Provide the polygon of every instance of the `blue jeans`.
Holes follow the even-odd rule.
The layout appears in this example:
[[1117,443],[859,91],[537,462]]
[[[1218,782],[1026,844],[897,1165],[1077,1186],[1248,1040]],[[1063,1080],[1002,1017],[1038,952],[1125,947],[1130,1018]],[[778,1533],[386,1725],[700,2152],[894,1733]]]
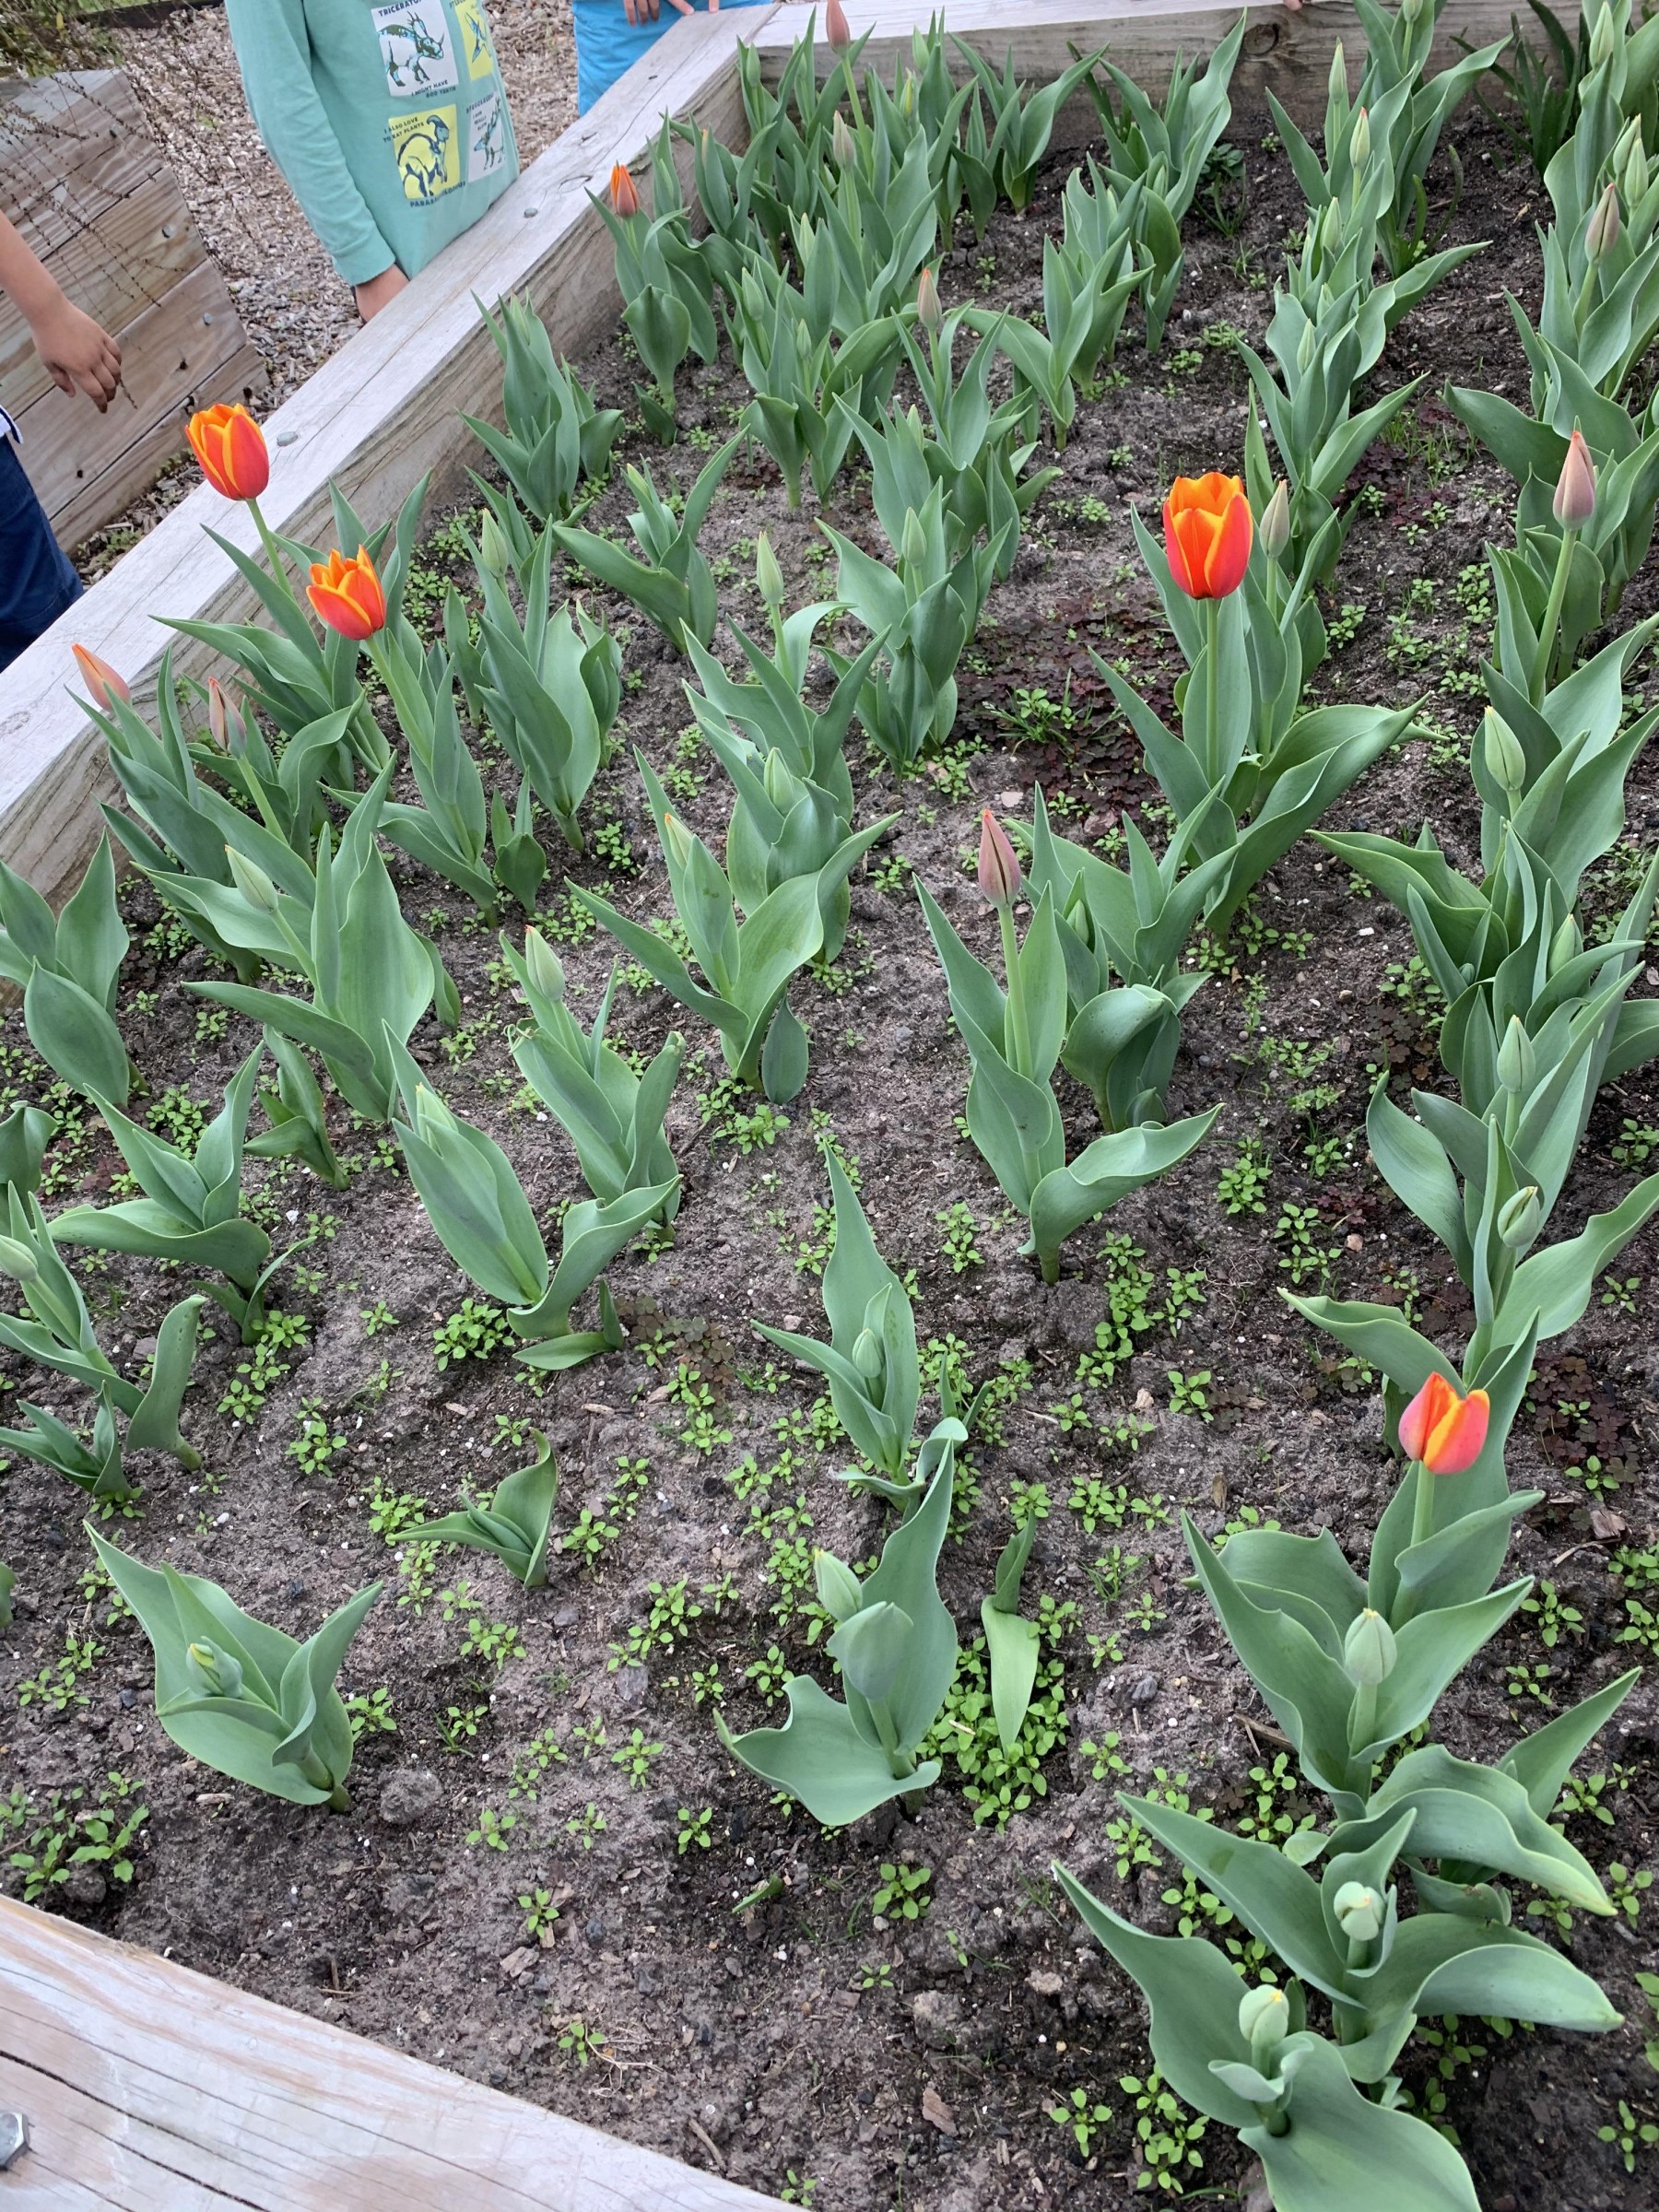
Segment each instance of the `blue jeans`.
[[[597,99],[680,18],[668,0],[662,0],[659,22],[629,26],[621,0],[572,0],[572,18],[578,65],[578,112],[585,114]],[[762,0],[722,0],[724,6],[760,5]]]
[[4,670],[81,594],[84,586],[54,537],[45,513],[26,476],[12,440],[0,429],[0,670]]

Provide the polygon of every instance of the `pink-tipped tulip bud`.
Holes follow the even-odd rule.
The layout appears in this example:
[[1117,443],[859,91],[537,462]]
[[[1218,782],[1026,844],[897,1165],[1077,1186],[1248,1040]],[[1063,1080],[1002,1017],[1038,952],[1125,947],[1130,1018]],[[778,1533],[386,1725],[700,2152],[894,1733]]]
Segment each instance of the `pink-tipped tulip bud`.
[[988,806],[982,810],[982,830],[978,865],[979,889],[994,906],[1010,907],[1021,888],[1022,874],[1013,845]]
[[103,658],[76,642],[71,648],[82,680],[95,705],[109,712],[115,699],[130,701],[130,689],[124,678]]
[[1594,518],[1596,502],[1596,473],[1592,454],[1581,430],[1574,427],[1551,505],[1555,518],[1564,530],[1582,531]]
[[1257,533],[1264,551],[1270,559],[1279,559],[1289,545],[1291,531],[1289,499],[1287,480],[1279,479],[1263,513]]
[[229,706],[222,686],[217,677],[209,677],[207,687],[208,726],[210,740],[217,748],[222,751],[229,750]]
[[1618,188],[1609,181],[1590,217],[1585,238],[1586,252],[1591,262],[1599,263],[1618,241],[1622,228]]
[[830,47],[838,52],[843,50],[852,43],[852,33],[841,0],[827,0],[824,20],[825,37]]
[[917,299],[918,320],[929,333],[936,333],[942,322],[942,307],[936,281],[932,266],[923,268],[918,285]]

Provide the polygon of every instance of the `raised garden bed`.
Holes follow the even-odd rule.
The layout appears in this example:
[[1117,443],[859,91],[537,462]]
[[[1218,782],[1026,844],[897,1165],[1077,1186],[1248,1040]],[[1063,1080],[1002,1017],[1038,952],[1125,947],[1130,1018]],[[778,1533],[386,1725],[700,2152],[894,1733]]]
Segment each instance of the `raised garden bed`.
[[[1290,850],[1206,966],[1170,1088],[1170,1117],[1221,1106],[1203,1148],[1066,1244],[1060,1281],[1045,1288],[987,1166],[957,1129],[968,1069],[915,900],[921,882],[987,960],[997,935],[972,877],[981,806],[1029,823],[1035,780],[1068,836],[1104,843],[1159,796],[1088,648],[1122,667],[1167,718],[1180,663],[1130,532],[1179,474],[1240,466],[1248,388],[1233,337],[1259,347],[1286,237],[1306,215],[1297,183],[1241,78],[1230,124],[1243,199],[1186,222],[1184,276],[1161,349],[1145,354],[1133,314],[1105,396],[1084,405],[963,666],[955,734],[920,779],[900,781],[850,746],[860,821],[900,814],[854,883],[846,949],[793,999],[811,1041],[807,1087],[781,1109],[735,1088],[708,1027],[625,982],[615,1030],[645,1056],[683,1029],[688,1059],[665,1125],[685,1186],[672,1239],[610,1269],[627,1347],[533,1391],[478,1295],[444,1256],[383,1129],[331,1119],[351,1187],[251,1161],[252,1205],[278,1235],[319,1231],[270,1291],[287,1320],[257,1351],[206,1341],[184,1421],[207,1472],[141,1456],[143,1505],[100,1524],[117,1544],[223,1583],[253,1613],[300,1636],[376,1575],[388,1581],[346,1664],[362,1726],[348,1815],[334,1820],[224,1783],[169,1745],[150,1711],[150,1650],[88,1565],[76,1492],[21,1458],[5,1473],[5,1553],[20,1576],[0,1684],[20,1710],[0,1780],[21,1790],[14,1846],[39,1859],[95,1802],[135,1829],[128,1878],[94,1868],[53,1888],[61,1908],[218,1977],[755,2187],[829,2208],[1127,2202],[1142,2171],[1235,2190],[1252,2164],[1231,2134],[1141,2103],[1149,2065],[1140,2001],[1079,1923],[1050,1871],[1057,1858],[1124,1916],[1166,1934],[1192,1917],[1225,1944],[1241,1935],[1116,1802],[1117,1788],[1179,1795],[1225,1827],[1276,1840],[1324,1812],[1187,1575],[1181,1509],[1204,1531],[1326,1528],[1358,1559],[1395,1480],[1376,1380],[1282,1302],[1285,1288],[1394,1306],[1439,1345],[1461,1345],[1474,1314],[1440,1247],[1389,1193],[1368,1157],[1364,1113],[1378,1076],[1434,1087],[1439,1007],[1405,919],[1312,840]],[[923,1341],[995,1390],[966,1459],[938,1583],[966,1647],[1014,1521],[1038,1522],[1025,1610],[1046,1607],[1038,1702],[1015,1760],[1001,1762],[974,1654],[946,1709],[942,1778],[920,1798],[830,1833],[727,1757],[712,1723],[755,1727],[784,1671],[830,1675],[810,1599],[813,1548],[867,1563],[892,1517],[832,1479],[851,1460],[812,1379],[755,1335],[754,1322],[820,1335],[829,1144],[856,1168],[879,1250],[911,1282]],[[1538,295],[1535,173],[1472,105],[1448,131],[1464,178],[1451,238],[1491,241],[1405,319],[1376,371],[1377,393],[1422,375],[1419,395],[1356,469],[1317,700],[1423,708],[1427,728],[1334,803],[1324,830],[1436,834],[1465,867],[1479,841],[1467,757],[1495,617],[1482,546],[1509,539],[1513,488],[1438,397],[1448,381],[1524,394],[1527,370],[1501,294]],[[1437,1735],[1462,1757],[1488,1760],[1642,1656],[1627,1600],[1657,1540],[1650,1444],[1659,1397],[1650,1295],[1659,1238],[1648,1228],[1620,1254],[1582,1323],[1544,1347],[1508,1449],[1510,1484],[1541,1490],[1509,1554],[1539,1588],[1438,1708]],[[1655,2152],[1616,2138],[1655,2115],[1637,1971],[1651,1958],[1654,1697],[1643,1684],[1598,1742],[1567,1827],[1619,1905],[1528,1920],[1604,1987],[1628,2024],[1598,2038],[1433,2017],[1399,2062],[1414,2108],[1454,2130],[1488,2212],[1645,2204]],[[686,665],[622,598],[586,585],[583,604],[626,636],[619,748],[595,782],[569,877],[643,922],[667,912],[665,876],[629,747],[641,748],[690,830],[720,850],[730,794],[687,726]],[[568,1142],[522,1085],[506,1032],[523,1016],[494,934],[445,883],[392,854],[404,910],[431,930],[461,994],[460,1027],[412,1040],[450,1104],[504,1147],[539,1215],[583,1194]],[[121,1019],[159,1128],[196,1132],[256,1033],[183,988],[217,971],[142,885],[129,888]],[[818,519],[877,549],[862,476],[795,511],[759,447],[733,463],[701,535],[725,616],[763,635],[754,541],[766,532],[795,606],[833,590]],[[410,1554],[399,1529],[524,1464],[544,1430],[564,1474],[547,1587],[525,1590],[477,1553]],[[942,299],[1033,313],[1073,151],[1044,162],[1028,216],[999,211],[939,261]],[[1659,1081],[1650,1065],[1602,1091],[1569,1191],[1573,1223],[1619,1199],[1659,1143]],[[677,381],[680,442],[666,451],[630,428],[616,453],[684,491],[749,394],[725,357]],[[133,1364],[181,1289],[175,1277],[120,1257],[80,1271],[106,1345]],[[591,1020],[616,947],[566,893],[559,854],[540,907],[578,1012]],[[120,1161],[88,1108],[47,1157],[48,1209],[106,1199]],[[1616,912],[1659,827],[1659,782],[1641,760],[1627,784],[1629,830],[1588,884],[1586,915]],[[429,508],[410,609],[433,623],[451,579],[474,596],[467,503]],[[579,363],[600,405],[632,408],[640,362],[608,338]],[[18,1012],[4,1032],[11,1098],[49,1097]],[[582,519],[617,537],[634,501],[618,475]],[[1626,594],[1621,627],[1659,611],[1648,570]],[[12,1392],[76,1410],[7,1354]],[[1065,1088],[1077,1144],[1094,1132],[1086,1092]]]

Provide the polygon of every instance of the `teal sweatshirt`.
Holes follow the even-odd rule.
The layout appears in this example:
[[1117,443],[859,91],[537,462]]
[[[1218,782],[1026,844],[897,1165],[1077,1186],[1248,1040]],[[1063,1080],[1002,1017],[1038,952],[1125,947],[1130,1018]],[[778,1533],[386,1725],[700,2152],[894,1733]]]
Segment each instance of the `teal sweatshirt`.
[[228,20],[256,127],[345,283],[363,284],[395,264],[411,276],[477,220],[518,173],[517,149],[482,0],[227,0]]

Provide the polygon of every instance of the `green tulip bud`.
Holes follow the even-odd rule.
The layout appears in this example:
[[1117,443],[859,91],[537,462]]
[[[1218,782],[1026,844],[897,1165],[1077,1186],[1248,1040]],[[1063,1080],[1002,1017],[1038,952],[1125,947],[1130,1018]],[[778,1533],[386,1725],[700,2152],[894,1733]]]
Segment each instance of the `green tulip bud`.
[[814,1554],[815,1582],[819,1601],[839,1624],[855,1615],[862,1607],[862,1591],[857,1578],[847,1565],[832,1553],[820,1549]]
[[1334,1900],[1335,1915],[1350,1943],[1365,1943],[1374,1940],[1382,1932],[1385,1916],[1384,1901],[1372,1890],[1359,1882],[1347,1882],[1339,1888]]
[[1281,558],[1289,544],[1291,532],[1288,488],[1286,479],[1279,479],[1258,524],[1258,534],[1265,555],[1275,559]]
[[916,81],[913,72],[907,70],[901,87],[899,104],[901,114],[908,120],[915,113],[917,91]]
[[424,1142],[429,1144],[451,1135],[456,1127],[455,1118],[441,1097],[424,1084],[417,1086],[415,1100],[415,1135]]
[[1400,10],[1401,18],[1408,28],[1414,27],[1421,17],[1428,0],[1402,0]]
[[763,601],[768,607],[774,610],[782,605],[785,594],[785,585],[781,568],[768,535],[763,531],[757,541],[756,570],[757,584]]
[[1328,76],[1328,95],[1331,100],[1339,102],[1346,100],[1347,95],[1346,58],[1342,42],[1338,40],[1334,48]]
[[924,266],[918,283],[917,300],[918,322],[931,334],[938,332],[942,322],[942,306],[936,280],[931,266]]
[[506,575],[511,559],[509,547],[493,513],[487,512],[481,528],[479,541],[480,566],[486,572],[500,580]]
[[781,752],[775,750],[767,754],[761,780],[768,797],[780,811],[787,813],[800,795],[801,786],[787,766]]
[[1604,66],[1613,54],[1615,43],[1615,30],[1610,6],[1604,5],[1598,12],[1592,34],[1589,52],[1590,66],[1593,72]]
[[254,863],[247,859],[231,847],[226,846],[227,859],[235,886],[247,902],[257,910],[272,916],[278,912],[278,896],[272,879]]
[[834,159],[838,166],[844,169],[852,165],[855,158],[855,142],[844,119],[838,109],[833,117],[831,130],[831,147]]
[[1512,800],[1524,791],[1526,780],[1526,763],[1524,752],[1513,731],[1489,705],[1485,712],[1482,726],[1486,763]]
[[874,1330],[866,1326],[861,1330],[853,1348],[852,1358],[853,1366],[866,1382],[877,1380],[883,1373],[886,1362],[882,1344]]
[[921,565],[926,558],[926,537],[919,516],[914,509],[908,509],[901,534],[900,559],[903,565],[913,568]]
[[1296,359],[1299,372],[1305,375],[1309,371],[1314,359],[1316,333],[1313,322],[1310,319],[1306,324],[1299,343]]
[[1542,1224],[1542,1210],[1539,1193],[1536,1186],[1529,1186],[1515,1193],[1500,1210],[1497,1221],[1498,1233],[1506,1249],[1518,1253],[1526,1251],[1535,1241]]
[[1497,1055],[1496,1071],[1500,1084],[1513,1096],[1521,1097],[1530,1092],[1535,1077],[1535,1056],[1532,1043],[1519,1017],[1512,1014]]
[[1621,168],[1627,160],[1632,145],[1640,142],[1641,126],[1640,116],[1631,116],[1625,124],[1616,140],[1609,165],[1615,170]]
[[1349,145],[1350,163],[1356,177],[1362,175],[1371,156],[1371,141],[1368,110],[1362,105],[1357,112],[1350,135]]
[[1582,932],[1574,916],[1569,912],[1558,926],[1551,939],[1547,963],[1551,972],[1577,956],[1583,948]]
[[694,840],[683,823],[672,812],[665,813],[663,827],[664,839],[674,865],[682,869],[689,864],[694,847]]
[[1239,2003],[1238,2024],[1241,2034],[1251,2043],[1253,2056],[1261,2071],[1261,2059],[1285,2039],[1289,2030],[1289,2006],[1283,1989],[1265,1983],[1249,1990]]
[[562,964],[539,930],[529,926],[525,931],[524,947],[525,966],[531,986],[539,995],[561,1005],[565,994],[565,977]]
[[208,1642],[194,1641],[186,1645],[186,1671],[194,1688],[208,1696],[236,1699],[241,1695],[244,1673],[239,1661]]
[[1588,257],[1593,263],[1599,263],[1618,243],[1622,227],[1617,185],[1609,181],[1590,217],[1585,234],[1585,245]]
[[0,1271],[20,1285],[26,1286],[39,1279],[40,1270],[35,1255],[25,1243],[6,1235],[0,1235]]
[[1396,1658],[1396,1641],[1390,1626],[1381,1614],[1369,1607],[1362,1610],[1351,1624],[1344,1642],[1343,1663],[1349,1678],[1359,1686],[1373,1688],[1385,1680],[1394,1669]]
[[1341,252],[1344,234],[1342,217],[1337,202],[1332,199],[1326,206],[1321,224],[1319,242],[1322,255],[1328,260],[1335,259]]

